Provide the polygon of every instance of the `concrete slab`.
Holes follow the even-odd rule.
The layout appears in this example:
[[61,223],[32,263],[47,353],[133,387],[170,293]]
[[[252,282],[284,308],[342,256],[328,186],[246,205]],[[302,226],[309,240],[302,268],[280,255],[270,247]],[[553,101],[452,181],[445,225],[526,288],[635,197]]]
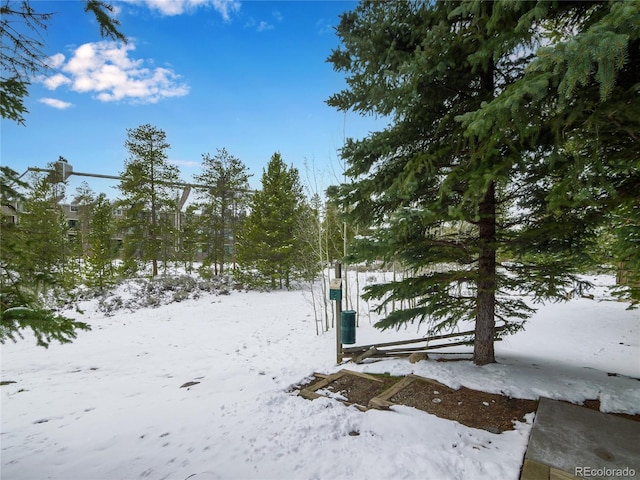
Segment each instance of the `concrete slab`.
[[578,406],[545,398],[541,398],[532,429],[524,461],[545,465],[581,478],[594,479],[640,479],[640,423]]

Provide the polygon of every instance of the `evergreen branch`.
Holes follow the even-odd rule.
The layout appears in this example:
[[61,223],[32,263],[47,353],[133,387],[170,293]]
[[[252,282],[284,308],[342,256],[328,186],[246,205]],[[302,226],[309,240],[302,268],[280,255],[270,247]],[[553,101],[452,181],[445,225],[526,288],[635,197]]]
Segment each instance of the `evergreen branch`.
[[73,320],[63,316],[56,315],[49,311],[38,309],[34,309],[23,307],[14,307],[3,311],[0,315],[0,343],[4,343],[7,339],[17,342],[16,336],[22,339],[24,338],[22,331],[29,328],[33,333],[39,346],[47,348],[52,341],[55,340],[62,344],[69,343],[76,338],[78,330],[90,330],[90,326],[86,323]]
[[86,0],[84,11],[93,13],[100,28],[100,33],[102,37],[121,41],[127,44],[127,38],[118,28],[120,21],[112,16],[114,10],[112,5],[108,4],[101,0]]

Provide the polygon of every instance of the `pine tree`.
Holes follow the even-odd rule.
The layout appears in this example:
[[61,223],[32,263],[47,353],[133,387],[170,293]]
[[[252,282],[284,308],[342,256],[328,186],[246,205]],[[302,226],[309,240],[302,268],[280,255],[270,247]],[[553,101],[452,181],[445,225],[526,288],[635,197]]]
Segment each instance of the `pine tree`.
[[[517,330],[533,310],[511,292],[533,293],[535,299],[563,300],[567,290],[584,288],[576,273],[590,261],[587,254],[608,208],[623,197],[624,170],[637,180],[638,171],[620,151],[600,147],[597,154],[606,156],[620,185],[607,192],[608,182],[592,160],[586,160],[590,122],[605,119],[604,111],[621,123],[609,129],[622,133],[636,124],[608,107],[623,101],[638,103],[631,93],[632,82],[622,81],[638,63],[626,62],[632,46],[637,50],[638,8],[622,2],[440,2],[430,3],[400,2],[363,2],[354,11],[343,14],[337,32],[344,45],[329,57],[336,70],[347,72],[347,89],[332,96],[328,103],[336,108],[391,117],[390,126],[359,141],[348,139],[341,151],[348,165],[346,175],[354,181],[340,186],[335,195],[350,222],[372,233],[353,242],[352,259],[398,261],[409,271],[405,279],[368,288],[366,297],[381,299],[380,311],[386,303],[411,299],[413,306],[395,311],[376,325],[381,328],[396,327],[415,320],[430,322],[431,331],[452,328],[463,320],[475,322],[474,362],[481,364],[495,362],[493,346],[497,318],[509,332]],[[598,36],[612,40],[593,51]],[[569,127],[575,148],[563,135]],[[592,168],[580,177],[580,164]]]
[[91,216],[88,234],[89,255],[87,259],[87,264],[89,268],[89,273],[90,283],[100,289],[103,289],[110,284],[115,274],[113,262],[117,255],[117,244],[114,238],[116,230],[115,221],[113,217],[113,206],[104,193],[100,193],[91,206]]
[[92,190],[87,182],[83,181],[79,187],[77,187],[72,204],[78,208],[79,225],[75,229],[78,234],[82,252],[84,256],[88,255],[90,250],[89,231],[92,214],[92,207],[96,200],[95,192]]
[[15,341],[23,336],[23,331],[29,329],[34,333],[38,345],[47,346],[53,339],[63,343],[72,341],[77,336],[77,330],[89,330],[88,325],[57,314],[54,309],[70,299],[70,291],[76,284],[77,279],[68,271],[69,245],[66,222],[58,203],[62,194],[62,186],[54,186],[38,175],[30,182],[32,186],[24,196],[19,190],[28,186],[19,180],[16,172],[6,167],[1,167],[0,174],[2,205],[12,209],[21,205],[19,214],[13,217],[17,222],[3,220],[0,230],[0,337],[0,344],[9,339]]
[[121,173],[122,179],[119,186],[122,196],[121,203],[125,217],[123,226],[126,230],[124,255],[129,265],[136,258],[143,262],[152,261],[152,276],[158,275],[158,261],[163,260],[167,263],[173,237],[170,231],[175,224],[170,220],[176,213],[176,203],[174,195],[175,185],[179,180],[179,172],[177,167],[168,163],[166,151],[171,147],[166,141],[166,132],[147,124],[126,131],[128,135],[125,145],[131,157],[125,162],[125,171]]
[[180,243],[178,253],[179,260],[183,263],[185,269],[189,274],[193,269],[193,264],[196,260],[202,235],[201,230],[201,219],[199,214],[197,205],[193,204],[186,207],[185,213],[181,216],[180,229]]
[[[548,16],[545,25],[554,43],[542,48],[518,81],[506,88],[496,100],[461,118],[469,136],[490,145],[498,138],[491,132],[496,125],[504,126],[514,118],[529,118],[527,122],[513,122],[502,132],[519,138],[521,143],[527,146],[532,159],[526,177],[528,200],[519,204],[524,211],[532,210],[531,206],[553,218],[568,216],[564,230],[576,228],[583,243],[571,244],[574,250],[580,249],[583,257],[576,260],[591,264],[590,245],[597,242],[597,235],[613,233],[617,239],[613,251],[616,261],[628,265],[629,279],[640,277],[637,221],[637,186],[640,182],[640,146],[640,104],[637,87],[640,81],[640,5],[636,2],[594,2],[590,4],[571,5],[556,15],[544,2],[538,7]],[[526,241],[537,242],[540,227],[522,236]],[[541,160],[540,144],[545,138],[548,145],[545,161]],[[637,286],[627,291],[632,302],[638,298]],[[556,233],[556,241],[568,241],[561,231]],[[553,181],[540,182],[545,177]]]
[[213,157],[208,154],[203,154],[202,173],[193,176],[198,184],[210,186],[205,189],[198,189],[199,205],[202,214],[201,218],[203,230],[202,242],[205,246],[204,264],[213,265],[215,274],[223,273],[225,261],[235,258],[235,243],[237,232],[241,225],[241,220],[247,205],[249,197],[249,188],[248,179],[252,176],[248,173],[246,165],[239,159],[231,155],[224,149],[217,149],[217,154]]
[[618,270],[617,277],[618,283],[623,289],[617,293],[623,299],[631,300],[631,306],[637,306],[640,302],[640,203],[623,205],[614,211],[612,224],[614,228],[613,254],[617,262]]
[[[27,184],[19,179],[18,173],[3,165],[0,169],[1,204],[3,209],[2,223],[0,225],[0,265],[1,269],[0,282],[0,312],[10,308],[32,304],[37,301],[37,297],[32,291],[21,288],[21,272],[27,267],[22,262],[21,251],[25,241],[23,233],[18,224],[19,219],[18,215],[20,206],[24,201],[25,197],[22,192],[28,188]],[[12,216],[4,215],[4,209],[14,214]]]
[[173,209],[169,208],[164,208],[159,212],[157,220],[158,224],[159,240],[160,255],[159,258],[162,264],[163,275],[167,275],[170,263],[177,261],[177,251],[179,240],[179,235],[177,218],[180,214],[177,207],[178,198],[175,198],[175,205]]
[[51,184],[44,176],[34,175],[30,181],[32,186],[25,199],[23,206],[24,211],[20,216],[20,228],[23,234],[23,242],[22,260],[28,268],[23,271],[22,281],[31,288],[35,289],[43,298],[52,290],[63,292],[74,286],[75,280],[68,275],[69,260],[72,256],[71,244],[69,238],[69,228],[59,202],[64,196],[65,184]]
[[300,241],[297,231],[303,198],[298,170],[293,167],[287,168],[279,153],[274,153],[262,175],[262,189],[254,193],[250,203],[250,213],[246,221],[238,243],[238,261],[246,269],[254,269],[269,280],[272,287],[277,286],[290,288],[290,281],[300,275],[300,267],[295,260],[299,259]]

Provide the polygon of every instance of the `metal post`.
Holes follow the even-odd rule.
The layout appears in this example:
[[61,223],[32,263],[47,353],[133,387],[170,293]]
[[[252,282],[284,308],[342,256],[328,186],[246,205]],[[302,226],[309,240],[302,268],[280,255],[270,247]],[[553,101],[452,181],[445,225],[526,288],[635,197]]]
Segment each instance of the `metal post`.
[[[341,333],[341,320],[342,302],[341,298],[338,300],[336,300],[336,339],[337,361],[337,365],[341,364],[343,359],[343,355]],[[336,279],[341,278],[341,263],[336,261],[335,271],[335,275]]]

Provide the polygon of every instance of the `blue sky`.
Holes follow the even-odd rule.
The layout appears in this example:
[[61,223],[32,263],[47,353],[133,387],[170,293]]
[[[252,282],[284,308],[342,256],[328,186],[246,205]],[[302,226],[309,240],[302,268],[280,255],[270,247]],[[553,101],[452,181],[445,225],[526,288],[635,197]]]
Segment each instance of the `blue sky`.
[[[2,163],[21,173],[29,167],[43,168],[63,155],[77,172],[119,175],[128,156],[124,145],[128,130],[148,123],[161,129],[167,134],[169,160],[179,166],[185,182],[199,172],[202,155],[223,148],[243,161],[253,175],[250,186],[259,189],[261,173],[273,153],[279,150],[285,162],[299,168],[303,181],[317,184],[320,189],[338,181],[342,171],[339,151],[345,137],[360,137],[383,126],[383,120],[335,111],[324,103],[329,96],[345,87],[344,76],[325,61],[338,42],[333,28],[339,21],[339,13],[355,8],[355,2],[330,1],[138,0],[112,2],[129,43],[125,44],[103,40],[93,16],[84,12],[80,1],[31,1],[38,12],[56,12],[43,38],[51,69],[32,83],[27,100],[26,127],[2,119],[1,148]],[[117,182],[71,176],[69,194],[84,180],[97,192],[103,191],[115,199]]]

